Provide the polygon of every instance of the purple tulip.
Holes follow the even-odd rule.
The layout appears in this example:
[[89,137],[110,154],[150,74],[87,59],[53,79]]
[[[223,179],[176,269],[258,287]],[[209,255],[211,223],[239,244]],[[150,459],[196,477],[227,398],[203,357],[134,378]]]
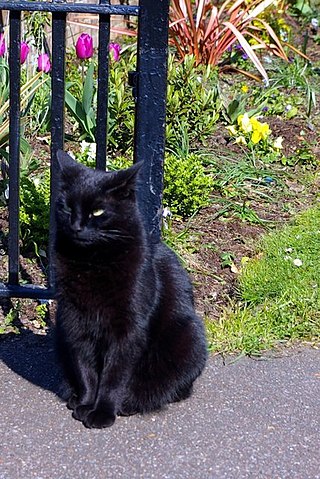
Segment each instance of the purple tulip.
[[121,46],[117,43],[110,43],[109,46],[109,51],[113,53],[113,57],[115,61],[119,61],[120,57]]
[[92,37],[88,34],[84,33],[82,33],[78,39],[76,43],[76,53],[78,58],[81,59],[87,59],[92,57],[93,55],[93,41]]
[[3,57],[5,53],[6,49],[6,45],[4,35],[3,33],[0,33],[0,57]]
[[44,53],[44,54],[39,55],[38,60],[38,71],[43,71],[41,72],[48,73],[51,69],[51,65],[50,60],[48,54]]
[[20,63],[23,64],[26,60],[27,56],[28,56],[30,48],[26,42],[22,42],[20,46]]

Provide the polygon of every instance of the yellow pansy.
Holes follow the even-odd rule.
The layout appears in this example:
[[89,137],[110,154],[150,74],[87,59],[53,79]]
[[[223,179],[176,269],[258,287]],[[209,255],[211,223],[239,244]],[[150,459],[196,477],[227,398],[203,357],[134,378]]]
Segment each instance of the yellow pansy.
[[237,144],[241,144],[246,145],[247,143],[245,137],[241,135],[242,136],[238,136],[235,141]]
[[257,119],[253,118],[251,119],[253,130],[251,138],[252,143],[256,144],[262,139],[264,140],[270,135],[271,131],[269,125],[266,123],[262,123],[257,120]]
[[239,126],[244,133],[247,133],[252,132],[252,125],[249,117],[247,113],[241,115],[239,115],[237,121]]
[[236,136],[237,135],[237,131],[234,125],[229,125],[231,126],[227,126],[226,128],[232,136]]

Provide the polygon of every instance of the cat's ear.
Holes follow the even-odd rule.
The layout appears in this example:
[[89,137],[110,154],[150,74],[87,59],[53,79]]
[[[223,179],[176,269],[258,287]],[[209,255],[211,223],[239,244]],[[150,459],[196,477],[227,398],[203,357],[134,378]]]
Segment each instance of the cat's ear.
[[74,167],[78,167],[79,163],[74,160],[71,156],[62,150],[58,150],[56,155],[58,164],[61,172],[65,172],[65,170]]
[[60,179],[65,183],[73,182],[75,177],[86,167],[72,158],[70,155],[61,150],[57,150],[57,161],[59,168]]
[[139,162],[135,163],[130,167],[124,170],[120,170],[118,173],[122,174],[124,178],[124,183],[128,184],[132,182],[135,186],[136,185],[139,173],[142,167],[143,163],[143,160]]
[[130,196],[128,195],[134,192],[137,188],[139,172],[144,162],[141,161],[134,164],[129,168],[121,170],[116,171],[111,173],[113,175],[112,182],[113,186],[112,190],[117,193],[124,197]]

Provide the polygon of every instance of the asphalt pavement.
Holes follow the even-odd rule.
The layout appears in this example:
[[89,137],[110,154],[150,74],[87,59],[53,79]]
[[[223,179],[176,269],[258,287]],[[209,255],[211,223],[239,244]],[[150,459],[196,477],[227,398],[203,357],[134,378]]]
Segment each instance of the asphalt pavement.
[[51,336],[36,336],[30,333],[13,339],[0,339],[0,479],[229,479],[320,479],[320,350],[301,346],[259,359],[211,357],[204,373],[197,382],[193,396],[184,402],[173,404],[161,412],[143,416],[119,417],[113,427],[103,430],[88,430],[72,418],[61,397],[63,390],[60,371],[55,361]]

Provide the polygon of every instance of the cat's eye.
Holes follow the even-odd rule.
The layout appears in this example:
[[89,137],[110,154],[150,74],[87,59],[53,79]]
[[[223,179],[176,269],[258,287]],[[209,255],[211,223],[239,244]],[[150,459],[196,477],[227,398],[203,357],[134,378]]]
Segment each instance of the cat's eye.
[[101,214],[102,216],[105,210],[103,209],[96,209],[92,211],[92,216],[97,217],[101,216]]

